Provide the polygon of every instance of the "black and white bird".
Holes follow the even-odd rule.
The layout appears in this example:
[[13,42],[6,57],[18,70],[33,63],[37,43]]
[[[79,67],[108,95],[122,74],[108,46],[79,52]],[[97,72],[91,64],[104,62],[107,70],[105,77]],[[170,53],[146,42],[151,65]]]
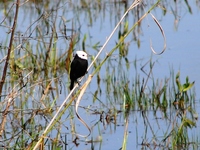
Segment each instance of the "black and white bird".
[[74,86],[74,82],[78,80],[77,79],[85,75],[87,70],[88,64],[87,55],[88,54],[83,51],[76,51],[76,53],[73,60],[71,64],[70,77],[71,82],[70,86],[70,90],[72,90]]

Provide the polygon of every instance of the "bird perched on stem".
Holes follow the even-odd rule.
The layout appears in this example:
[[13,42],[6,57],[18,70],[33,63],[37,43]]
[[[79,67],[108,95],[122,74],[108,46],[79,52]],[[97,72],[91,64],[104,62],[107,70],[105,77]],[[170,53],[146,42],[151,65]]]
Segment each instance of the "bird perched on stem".
[[77,83],[77,79],[85,75],[87,70],[88,64],[87,55],[88,54],[83,51],[76,51],[76,53],[73,60],[71,64],[70,77],[71,82],[70,86],[70,90],[72,90],[74,86],[74,82],[76,81]]

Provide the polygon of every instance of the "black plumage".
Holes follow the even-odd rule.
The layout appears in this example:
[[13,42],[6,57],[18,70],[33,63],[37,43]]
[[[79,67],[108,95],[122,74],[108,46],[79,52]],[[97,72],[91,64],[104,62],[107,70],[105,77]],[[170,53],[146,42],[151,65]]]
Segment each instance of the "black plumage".
[[70,77],[71,82],[70,86],[70,90],[72,90],[74,86],[74,82],[78,80],[77,79],[85,75],[86,71],[87,71],[88,63],[87,58],[87,54],[83,51],[77,51],[75,56],[71,64]]

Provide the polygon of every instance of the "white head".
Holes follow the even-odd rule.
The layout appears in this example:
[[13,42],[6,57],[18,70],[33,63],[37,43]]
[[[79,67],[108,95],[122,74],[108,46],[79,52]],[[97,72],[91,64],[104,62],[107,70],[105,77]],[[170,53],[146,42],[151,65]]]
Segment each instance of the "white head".
[[79,57],[82,59],[88,60],[87,59],[87,53],[86,53],[83,51],[76,51],[76,53],[78,56]]

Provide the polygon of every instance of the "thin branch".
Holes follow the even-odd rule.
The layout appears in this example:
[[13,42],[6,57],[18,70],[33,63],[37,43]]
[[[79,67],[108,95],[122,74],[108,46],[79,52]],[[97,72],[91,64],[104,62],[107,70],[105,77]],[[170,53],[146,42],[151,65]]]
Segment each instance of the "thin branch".
[[87,135],[75,134],[81,137],[85,137],[84,138],[88,137],[91,133],[91,129],[90,128],[81,117],[78,113],[78,109],[79,103],[80,102],[82,97],[85,92],[85,91],[87,88],[87,87],[91,81],[92,79],[92,77],[91,74],[88,78],[88,79],[81,88],[81,91],[79,95],[75,105],[75,109],[76,115],[82,124],[89,130],[89,134]]
[[87,71],[91,68],[94,63],[101,53],[111,38],[121,23],[130,10],[131,10],[138,5],[139,5],[139,3],[143,0],[135,0],[129,8],[124,14],[118,23],[113,30],[110,35],[107,39],[106,41],[96,56],[88,68]]
[[9,10],[8,9],[8,13],[7,13],[4,18],[0,23],[1,26],[3,23],[6,19],[8,15],[14,6],[14,3],[13,3]]
[[10,43],[9,44],[7,56],[5,64],[3,71],[3,73],[0,83],[0,94],[1,96],[2,92],[3,87],[6,77],[8,65],[10,57],[10,55],[12,47],[13,40],[16,27],[17,24],[18,12],[20,1],[21,0],[17,0],[16,7],[15,15],[13,24],[12,29],[10,40]]
[[151,49],[153,53],[157,55],[161,55],[166,49],[166,39],[164,31],[162,28],[162,27],[158,21],[154,16],[154,15],[150,13],[155,22],[158,26],[162,34],[164,40],[164,44],[163,49],[162,51],[158,53],[153,49],[151,39],[150,41]]

